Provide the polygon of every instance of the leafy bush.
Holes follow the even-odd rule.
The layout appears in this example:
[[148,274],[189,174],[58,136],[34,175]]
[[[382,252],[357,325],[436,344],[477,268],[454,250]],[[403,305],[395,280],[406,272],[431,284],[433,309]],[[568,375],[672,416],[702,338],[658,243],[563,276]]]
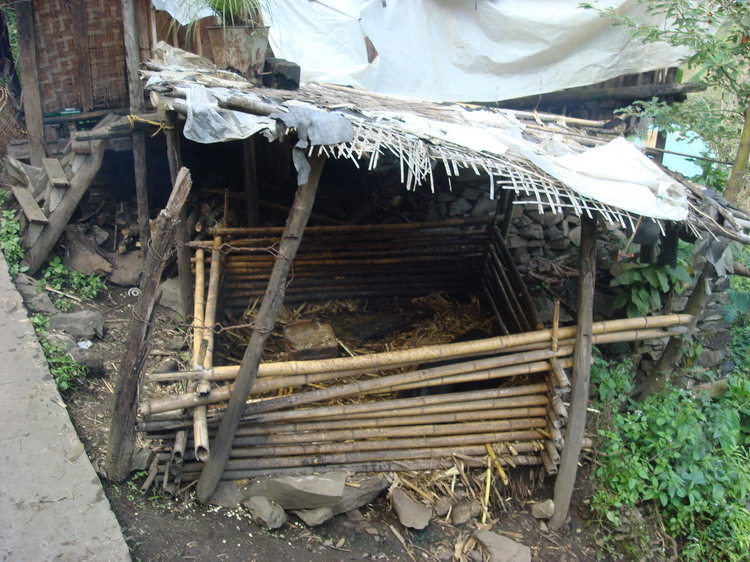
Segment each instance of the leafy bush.
[[105,283],[97,275],[84,275],[65,266],[59,257],[55,257],[49,263],[45,269],[42,276],[42,280],[45,285],[56,290],[68,290],[87,300],[91,300],[95,298],[106,289]]
[[623,288],[623,292],[615,298],[612,305],[615,310],[624,308],[629,317],[644,316],[650,312],[660,310],[662,306],[661,295],[667,293],[673,288],[678,295],[683,292],[685,284],[689,283],[691,279],[686,268],[681,263],[674,267],[651,264],[642,264],[630,261],[620,261],[612,267],[611,271],[614,277],[610,283],[611,286],[618,286]]
[[20,225],[15,219],[15,211],[7,211],[2,211],[2,219],[0,222],[0,249],[4,255],[9,268],[10,276],[16,276],[17,274],[26,270],[26,268],[20,265],[25,256],[24,252],[20,244]]
[[700,395],[696,397],[684,390],[672,390],[650,396],[642,403],[631,402],[627,397],[632,388],[632,378],[624,375],[626,367],[597,360],[592,371],[592,378],[599,395],[599,407],[609,419],[605,427],[599,430],[601,441],[597,467],[593,473],[597,487],[591,506],[601,519],[614,526],[620,524],[621,511],[651,502],[663,513],[665,530],[681,542],[681,557],[693,560],[738,560],[750,552],[750,513],[745,503],[750,497],[750,455],[747,448],[750,413],[750,381],[737,377],[731,377],[728,391],[717,398]]
[[68,354],[62,346],[50,344],[45,337],[48,329],[48,319],[41,315],[36,315],[31,317],[31,321],[40,343],[49,366],[49,369],[59,389],[64,391],[75,389],[78,383],[86,378],[88,374],[88,370],[85,366],[78,363]]

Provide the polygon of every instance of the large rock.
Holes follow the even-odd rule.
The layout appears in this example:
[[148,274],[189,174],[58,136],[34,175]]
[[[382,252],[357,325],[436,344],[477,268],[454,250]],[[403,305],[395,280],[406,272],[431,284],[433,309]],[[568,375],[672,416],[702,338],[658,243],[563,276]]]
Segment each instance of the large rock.
[[49,329],[62,331],[74,337],[84,339],[90,339],[96,336],[100,338],[104,335],[104,317],[100,313],[93,311],[83,311],[71,313],[59,313],[49,318]]
[[422,530],[429,524],[432,514],[432,510],[430,507],[417,502],[400,489],[394,489],[392,496],[393,506],[402,525],[406,527],[418,530]]
[[20,272],[15,279],[16,286],[23,299],[26,306],[29,311],[34,313],[55,314],[57,310],[46,291],[40,288],[39,284],[36,279]]
[[114,258],[114,267],[109,279],[111,283],[121,286],[131,287],[139,285],[143,270],[143,259],[141,251],[133,251],[125,253],[117,254]]
[[242,502],[245,496],[234,481],[220,481],[217,486],[209,501],[210,504],[228,508],[233,508],[239,506]]
[[98,350],[90,349],[82,349],[77,345],[69,350],[69,355],[78,363],[86,367],[89,375],[96,376],[102,376],[105,372],[105,358]]
[[478,530],[473,533],[475,539],[482,544],[489,556],[490,562],[531,562],[531,551],[529,547],[506,537],[484,530]]
[[180,295],[179,282],[178,278],[172,278],[166,280],[160,284],[157,294],[161,293],[159,304],[172,310],[182,315],[182,304]]
[[555,505],[553,499],[548,499],[543,502],[537,503],[531,505],[531,513],[534,518],[539,519],[550,519],[554,512]]
[[69,227],[66,231],[66,251],[62,261],[68,268],[76,271],[84,275],[106,275],[112,272],[113,268],[112,264],[99,254],[97,245],[91,240],[80,232],[77,228]]
[[341,497],[338,502],[330,506],[313,509],[297,510],[292,512],[310,526],[318,525],[339,514],[351,512],[371,502],[384,490],[388,487],[388,481],[381,476],[364,477],[354,482],[355,486],[345,486]]
[[336,506],[341,500],[344,493],[346,478],[346,472],[334,472],[318,475],[270,477],[258,479],[245,488],[246,497],[265,496],[285,509],[311,509]]
[[281,527],[287,522],[287,515],[283,509],[265,497],[261,496],[252,496],[242,504],[250,510],[254,522],[270,529],[276,529]]
[[461,500],[454,506],[451,512],[451,523],[456,526],[464,524],[481,514],[482,510],[481,504],[476,501]]

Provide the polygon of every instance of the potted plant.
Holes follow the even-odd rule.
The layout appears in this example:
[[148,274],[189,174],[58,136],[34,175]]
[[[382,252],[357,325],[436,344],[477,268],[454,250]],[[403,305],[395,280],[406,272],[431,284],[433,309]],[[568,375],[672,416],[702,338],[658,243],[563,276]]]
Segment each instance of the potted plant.
[[262,12],[263,0],[207,0],[207,5],[222,19],[222,25],[209,27],[208,32],[214,56],[214,62],[221,68],[231,67],[250,79],[259,76],[263,69],[268,41],[268,27],[262,25]]

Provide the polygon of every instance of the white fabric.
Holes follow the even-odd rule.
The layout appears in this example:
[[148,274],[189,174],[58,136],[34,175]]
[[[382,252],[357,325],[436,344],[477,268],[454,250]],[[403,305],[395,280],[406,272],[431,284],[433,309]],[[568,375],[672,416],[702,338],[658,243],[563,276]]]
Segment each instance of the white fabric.
[[[264,3],[265,21],[271,26],[269,40],[275,56],[299,63],[304,81],[350,85],[371,91],[443,101],[492,101],[538,94],[595,83],[627,73],[636,73],[675,65],[685,52],[660,44],[645,44],[632,40],[627,27],[616,27],[593,11],[578,8],[578,0],[372,0],[275,0]],[[200,7],[205,0],[153,0],[155,8],[166,10],[183,24],[191,18],[211,15],[212,11]],[[602,6],[609,4],[628,14],[642,13],[638,0],[607,0]],[[369,63],[364,38],[368,37],[380,55]]]

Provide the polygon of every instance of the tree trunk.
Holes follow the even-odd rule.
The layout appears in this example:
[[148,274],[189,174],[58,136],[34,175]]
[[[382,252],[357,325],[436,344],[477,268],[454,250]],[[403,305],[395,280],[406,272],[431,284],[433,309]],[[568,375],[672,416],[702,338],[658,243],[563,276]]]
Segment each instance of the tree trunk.
[[734,162],[724,195],[730,203],[739,208],[746,211],[750,211],[750,186],[748,181],[750,173],[748,166],[748,162],[750,155],[750,107],[745,109],[744,122],[740,139],[740,144],[737,151]]

